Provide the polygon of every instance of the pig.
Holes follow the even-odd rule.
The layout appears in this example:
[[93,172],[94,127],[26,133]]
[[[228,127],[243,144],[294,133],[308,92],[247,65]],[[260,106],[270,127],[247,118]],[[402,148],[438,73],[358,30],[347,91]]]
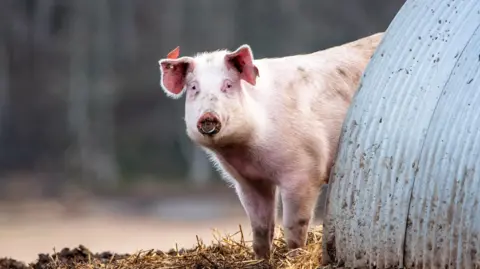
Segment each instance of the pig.
[[179,57],[179,47],[170,52],[167,57],[159,61],[160,85],[168,98],[177,99],[185,95],[185,111],[184,120],[188,137],[207,154],[217,170],[236,192],[250,222],[253,236],[253,251],[257,259],[266,259],[270,257],[277,213],[277,200],[281,199],[283,207],[283,226],[287,247],[293,251],[306,246],[307,232],[314,217],[314,211],[322,186],[328,183],[344,118],[365,68],[381,40],[383,31],[345,44],[307,54],[270,58],[255,59],[251,47],[245,43],[232,52],[226,49]]

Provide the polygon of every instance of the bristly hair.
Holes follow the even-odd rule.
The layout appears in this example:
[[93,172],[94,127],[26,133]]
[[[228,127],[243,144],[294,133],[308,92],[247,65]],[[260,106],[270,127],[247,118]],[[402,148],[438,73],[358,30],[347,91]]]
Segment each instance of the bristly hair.
[[193,57],[200,57],[205,56],[210,54],[225,53],[230,53],[231,51],[227,49],[216,49],[218,50],[208,51],[200,52],[196,53]]

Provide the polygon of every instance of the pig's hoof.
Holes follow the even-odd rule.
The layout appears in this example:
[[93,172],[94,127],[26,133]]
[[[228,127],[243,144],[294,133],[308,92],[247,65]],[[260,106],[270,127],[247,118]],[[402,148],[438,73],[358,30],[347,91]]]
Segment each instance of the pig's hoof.
[[267,248],[254,247],[255,259],[260,260],[265,259],[263,260],[268,260],[270,256],[270,250]]
[[270,256],[270,255],[269,251],[263,251],[259,252],[255,252],[255,258],[258,260],[265,259],[263,260],[268,260]]
[[269,256],[267,255],[259,255],[255,254],[255,259],[258,260],[268,260],[269,258]]
[[288,252],[287,252],[286,256],[291,259],[293,259],[299,256],[303,253],[305,252],[305,250],[301,248],[295,248],[297,249],[293,249]]

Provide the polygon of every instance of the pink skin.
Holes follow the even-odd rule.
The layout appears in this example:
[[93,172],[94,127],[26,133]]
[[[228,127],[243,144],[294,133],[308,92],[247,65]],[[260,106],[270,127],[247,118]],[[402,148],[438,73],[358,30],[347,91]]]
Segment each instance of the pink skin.
[[[186,130],[189,137],[206,152],[223,177],[234,186],[241,202],[250,220],[253,233],[253,249],[257,258],[269,258],[276,220],[277,192],[281,197],[283,205],[283,223],[288,248],[293,249],[305,247],[307,232],[314,215],[314,210],[322,185],[327,183],[345,113],[364,69],[381,38],[381,34],[372,36],[328,50],[306,55],[292,56],[288,58],[260,59],[255,61],[250,47],[245,45],[232,52],[226,50],[200,54],[194,57],[183,57],[176,59],[164,59],[160,60],[161,86],[167,96],[176,99],[186,94],[185,116]],[[214,135],[202,133],[200,126],[205,118],[218,120],[221,127]]]

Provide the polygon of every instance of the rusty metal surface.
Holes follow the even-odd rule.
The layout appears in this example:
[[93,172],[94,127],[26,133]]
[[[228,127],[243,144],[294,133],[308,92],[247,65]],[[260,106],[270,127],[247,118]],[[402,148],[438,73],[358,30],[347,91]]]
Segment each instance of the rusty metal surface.
[[344,125],[336,163],[330,184],[325,221],[324,253],[325,261],[356,268],[374,265],[378,268],[398,267],[415,268],[480,268],[480,208],[480,193],[480,149],[480,0],[408,0],[392,22],[366,71]]

